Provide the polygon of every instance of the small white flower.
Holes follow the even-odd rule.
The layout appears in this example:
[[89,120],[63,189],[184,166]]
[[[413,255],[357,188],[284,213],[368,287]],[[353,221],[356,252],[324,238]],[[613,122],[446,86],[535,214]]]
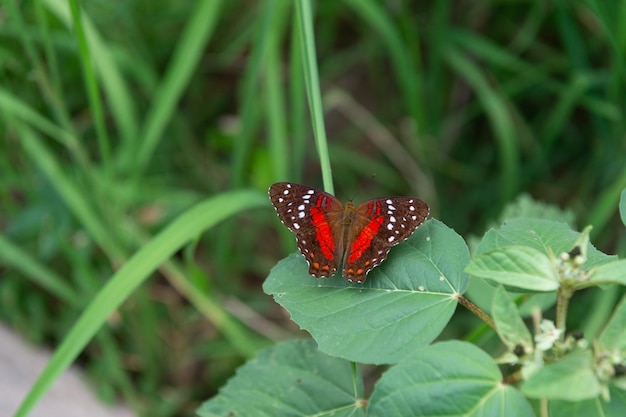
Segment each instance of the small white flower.
[[544,319],[539,325],[540,332],[536,334],[534,338],[536,345],[536,349],[542,351],[546,351],[550,349],[559,338],[562,332],[562,329],[557,329],[552,321]]

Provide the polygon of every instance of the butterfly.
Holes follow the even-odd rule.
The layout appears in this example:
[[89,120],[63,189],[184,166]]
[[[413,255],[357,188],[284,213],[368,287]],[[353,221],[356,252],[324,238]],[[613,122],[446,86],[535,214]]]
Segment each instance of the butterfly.
[[343,277],[348,281],[365,282],[368,273],[385,259],[391,247],[407,239],[428,217],[430,209],[427,203],[416,198],[408,197],[389,197],[372,199],[356,206],[350,200],[344,205],[332,195],[323,191],[303,185],[287,182],[280,182],[271,185],[268,192],[270,200],[283,224],[296,235],[297,246],[309,265],[309,273],[316,277],[329,277],[335,274],[341,263]]

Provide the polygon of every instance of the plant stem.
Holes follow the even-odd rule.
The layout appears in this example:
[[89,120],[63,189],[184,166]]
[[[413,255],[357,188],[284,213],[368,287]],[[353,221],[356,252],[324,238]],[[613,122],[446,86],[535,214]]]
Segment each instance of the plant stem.
[[519,370],[507,376],[503,379],[503,383],[507,385],[512,385],[522,380],[523,380],[523,376],[521,370]]
[[556,328],[562,330],[561,339],[563,339],[565,335],[566,320],[570,298],[572,297],[573,291],[565,286],[560,286],[557,294],[556,311]]
[[546,398],[542,398],[539,400],[539,404],[540,412],[541,417],[548,417],[549,415],[548,406],[548,402]]
[[458,294],[457,299],[461,305],[462,305],[477,316],[493,329],[496,330],[495,324],[492,318],[485,312],[479,307],[468,299]]

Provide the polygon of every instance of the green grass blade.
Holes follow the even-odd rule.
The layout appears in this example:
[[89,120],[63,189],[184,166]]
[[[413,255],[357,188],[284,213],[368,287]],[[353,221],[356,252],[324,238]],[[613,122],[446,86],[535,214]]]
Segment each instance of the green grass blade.
[[57,377],[67,368],[106,321],[110,314],[122,304],[136,288],[146,280],[162,264],[184,245],[196,238],[198,234],[225,219],[245,210],[267,206],[266,196],[260,193],[248,191],[236,191],[219,195],[198,204],[181,215],[153,239],[145,245],[120,268],[96,296],[79,318],[54,354],[22,403],[14,417],[25,417],[50,387]]
[[66,108],[63,105],[63,92],[60,86],[56,63],[56,59],[51,46],[49,29],[46,17],[40,2],[35,2],[34,5],[36,14],[42,33],[42,40],[46,54],[45,60],[51,69],[51,78],[46,72],[44,62],[40,57],[35,43],[29,33],[29,28],[23,18],[21,10],[18,8],[15,0],[5,2],[9,15],[13,17],[12,21],[15,26],[24,50],[32,68],[33,77],[37,82],[42,95],[51,109],[53,114],[61,121],[66,128],[71,127],[69,115]]
[[111,149],[110,141],[104,121],[104,113],[99,89],[92,58],[82,21],[82,13],[77,0],[69,0],[70,7],[75,36],[78,44],[79,54],[84,81],[90,107],[90,111],[94,121],[95,129],[100,151],[100,156],[104,168],[104,172],[110,175],[111,163],[110,157]]
[[285,19],[289,4],[280,1],[275,8],[274,24],[269,28],[270,32],[267,47],[265,63],[265,95],[269,136],[268,137],[271,156],[273,173],[272,178],[283,180],[289,179],[288,174],[289,170],[288,159],[284,157],[290,154],[287,150],[287,129],[286,112],[281,85],[281,68],[280,55],[282,35],[285,24]]
[[304,166],[306,154],[306,142],[308,129],[308,125],[306,115],[306,104],[304,81],[303,60],[301,56],[302,52],[299,47],[301,43],[300,34],[296,25],[292,25],[289,66],[290,70],[289,80],[290,84],[290,101],[291,107],[290,122],[290,134],[292,146],[290,173],[294,181],[301,182],[302,176],[302,172],[294,168]]
[[[196,6],[176,48],[165,76],[161,84],[158,88],[152,101],[153,106],[149,111],[145,125],[142,131],[140,145],[135,159],[128,159],[124,161],[124,166],[137,166],[140,171],[146,167],[159,141],[163,139],[162,134],[165,127],[172,117],[176,106],[200,60],[217,22],[222,1],[218,0],[203,0],[197,2]],[[129,153],[124,156],[133,156]]]
[[300,34],[305,82],[313,124],[313,128],[320,162],[325,191],[334,194],[334,190],[329,156],[327,139],[325,130],[324,117],[320,88],[314,36],[313,29],[311,3],[307,0],[298,0],[296,3],[296,12],[297,24]]
[[404,99],[407,110],[416,123],[419,138],[427,137],[421,133],[427,132],[429,123],[424,114],[422,87],[420,81],[423,77],[420,66],[411,60],[412,54],[408,54],[404,43],[398,31],[389,17],[389,13],[384,10],[380,2],[369,0],[350,0],[346,2],[380,35],[382,40],[386,45],[389,51]]
[[77,296],[73,288],[66,284],[64,280],[53,271],[42,264],[9,240],[0,233],[0,263],[18,271],[36,284],[42,287],[65,303],[76,306]]
[[626,187],[626,169],[623,169],[610,184],[606,185],[602,193],[600,193],[590,213],[584,220],[584,224],[594,226],[590,234],[593,237],[597,236],[608,223],[612,217],[616,214],[621,194]]
[[[130,95],[132,90],[126,84],[110,51],[91,21],[88,16],[82,15],[82,22],[88,47],[95,66],[101,79],[103,91],[106,95],[109,107],[120,130],[120,135],[126,144],[137,142],[137,121],[136,110]],[[42,0],[46,7],[60,20],[69,27],[73,24],[67,0]]]
[[45,145],[43,140],[29,128],[20,124],[14,124],[19,133],[21,145],[25,150],[27,155],[53,185],[69,209],[79,220],[82,225],[108,256],[111,261],[116,264],[124,259],[124,253],[112,237],[110,228],[106,227],[78,185],[66,174],[53,154]]
[[8,121],[12,118],[20,120],[37,129],[65,146],[78,162],[84,167],[90,166],[90,162],[81,145],[77,137],[73,133],[60,128],[55,124],[35,111],[18,97],[6,91],[0,89],[0,109],[4,118]]
[[258,123],[259,117],[257,84],[261,76],[266,55],[267,45],[276,6],[276,1],[268,0],[261,9],[262,14],[254,32],[256,36],[252,46],[252,52],[241,87],[239,96],[241,103],[241,129],[234,150],[231,184],[235,187],[240,187],[244,185],[245,175],[247,171],[247,164],[254,133]]
[[451,47],[446,52],[446,59],[453,69],[459,73],[472,87],[481,103],[494,131],[494,138],[498,146],[500,166],[502,174],[501,182],[502,188],[501,202],[505,202],[514,197],[518,190],[519,184],[519,152],[517,148],[518,141],[515,132],[515,125],[512,115],[508,110],[509,104],[503,96],[491,86],[484,75],[480,72],[479,68],[457,50]]
[[162,270],[166,275],[168,279],[176,289],[188,299],[194,307],[208,319],[225,337],[232,347],[233,351],[242,356],[248,358],[252,358],[259,349],[266,346],[265,342],[245,328],[228,313],[220,303],[219,294],[217,298],[210,294],[208,295],[197,286],[191,280],[183,271],[180,267],[173,262],[169,262],[163,265]]

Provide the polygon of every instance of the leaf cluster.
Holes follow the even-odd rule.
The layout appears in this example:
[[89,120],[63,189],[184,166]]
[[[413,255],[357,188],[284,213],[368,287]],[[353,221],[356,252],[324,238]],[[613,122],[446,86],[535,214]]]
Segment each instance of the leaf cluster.
[[[242,367],[214,399],[208,400],[198,412],[199,416],[256,415],[473,416],[593,415],[592,409],[606,417],[622,415],[626,405],[626,296],[599,334],[588,337],[566,327],[567,305],[577,292],[590,287],[620,288],[626,284],[626,262],[600,252],[589,243],[589,227],[580,233],[555,220],[522,217],[511,219],[485,233],[473,257],[463,239],[439,220],[429,220],[408,240],[391,251],[388,259],[371,273],[364,285],[352,284],[337,277],[328,280],[309,277],[304,259],[296,253],[279,262],[264,282],[264,290],[289,312],[293,321],[312,335],[314,341],[289,341],[276,345]],[[475,344],[462,341],[434,341],[448,325],[459,303],[485,319],[502,342],[498,358]],[[489,315],[465,296],[471,279],[488,281]],[[374,385],[370,395],[364,392],[361,370],[349,363],[390,365]],[[521,304],[530,305],[532,327],[521,315]],[[547,315],[556,309],[556,325]],[[557,295],[546,300],[545,294]]]

